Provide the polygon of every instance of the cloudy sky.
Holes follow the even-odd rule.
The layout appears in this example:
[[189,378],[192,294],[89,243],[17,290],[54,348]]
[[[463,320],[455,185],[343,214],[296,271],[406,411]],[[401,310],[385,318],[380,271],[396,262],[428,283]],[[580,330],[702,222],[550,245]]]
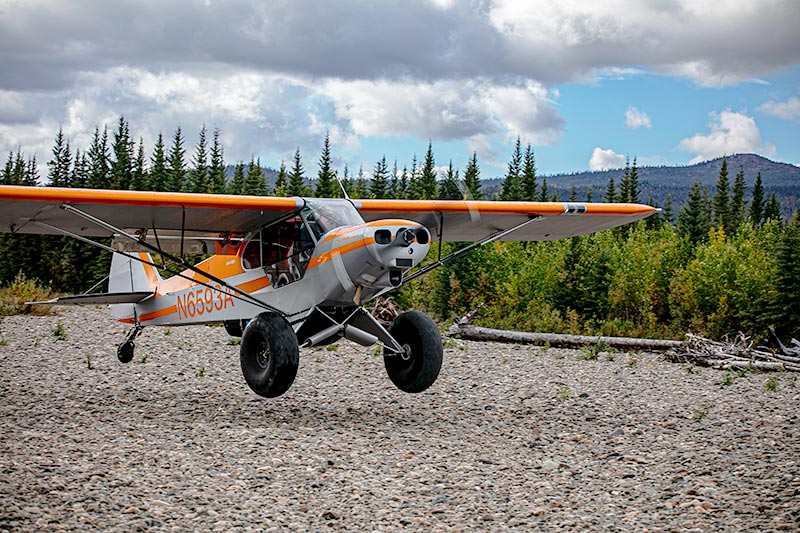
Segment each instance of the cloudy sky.
[[541,174],[621,166],[626,155],[638,157],[640,164],[682,164],[709,159],[726,153],[755,152],[780,161],[800,164],[800,3],[796,0],[559,0],[266,0],[0,0],[0,150],[21,150],[45,163],[60,126],[74,147],[86,148],[94,128],[126,116],[136,137],[143,137],[148,153],[159,131],[169,138],[180,124],[191,152],[201,126],[221,129],[227,162],[260,157],[263,165],[276,166],[300,147],[307,171],[315,172],[322,140],[328,130],[338,164],[371,166],[384,155],[402,166],[423,155],[430,139],[439,165],[451,160],[460,168],[475,150],[485,177],[502,174],[517,135],[534,147]]

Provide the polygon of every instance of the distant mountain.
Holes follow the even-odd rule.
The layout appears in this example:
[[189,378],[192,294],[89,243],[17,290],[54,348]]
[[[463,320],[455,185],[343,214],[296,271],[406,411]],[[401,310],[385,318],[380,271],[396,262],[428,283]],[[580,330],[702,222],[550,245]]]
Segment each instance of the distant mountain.
[[[712,160],[688,166],[677,166],[639,167],[640,201],[647,202],[651,195],[655,204],[663,205],[669,193],[676,209],[683,203],[693,182],[698,181],[708,187],[709,194],[713,195],[715,186],[718,179],[722,158]],[[776,162],[755,154],[736,154],[727,157],[729,178],[731,185],[740,168],[744,170],[748,194],[752,194],[752,189],[757,173],[761,173],[763,183],[768,194],[774,193],[779,196],[784,211],[787,215],[800,207],[800,167],[785,163]],[[593,201],[602,201],[610,178],[618,185],[624,174],[624,169],[541,176],[538,180],[546,179],[549,188],[555,188],[562,198],[566,199],[572,187],[576,186],[579,200],[585,200],[588,189],[592,189]],[[490,195],[501,190],[502,179],[483,180],[483,189]]]

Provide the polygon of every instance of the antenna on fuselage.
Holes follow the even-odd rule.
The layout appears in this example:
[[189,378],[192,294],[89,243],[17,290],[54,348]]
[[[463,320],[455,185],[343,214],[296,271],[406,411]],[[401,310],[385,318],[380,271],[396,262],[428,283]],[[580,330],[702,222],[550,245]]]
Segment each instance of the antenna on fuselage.
[[341,189],[345,199],[355,208],[358,209],[354,202],[352,200],[349,196],[343,182],[342,181],[339,176],[339,172],[335,172],[334,177],[339,185]]

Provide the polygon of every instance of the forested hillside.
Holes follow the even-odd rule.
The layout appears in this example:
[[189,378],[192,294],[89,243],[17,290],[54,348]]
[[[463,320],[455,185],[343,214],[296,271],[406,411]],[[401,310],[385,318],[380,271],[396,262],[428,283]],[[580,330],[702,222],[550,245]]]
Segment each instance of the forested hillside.
[[[715,337],[739,331],[760,335],[771,325],[787,336],[800,329],[800,222],[796,213],[787,219],[781,209],[798,198],[779,197],[777,187],[767,188],[759,171],[749,174],[741,160],[724,158],[703,167],[714,176],[680,185],[682,202],[666,194],[661,213],[635,225],[573,239],[534,243],[494,243],[401,288],[394,296],[401,305],[429,310],[442,320],[479,308],[482,322],[500,327],[545,331],[612,335],[678,337],[688,330]],[[480,199],[487,197],[477,156],[473,155],[465,169],[455,169],[452,163],[439,173],[431,143],[421,160],[389,165],[386,156],[374,164],[368,176],[363,169],[335,169],[328,137],[314,165],[304,164],[300,150],[268,180],[260,161],[236,162],[231,173],[226,170],[221,131],[202,131],[190,150],[179,127],[169,141],[160,136],[150,151],[130,131],[129,123],[121,117],[113,131],[97,128],[89,147],[74,147],[61,131],[56,133],[51,157],[40,172],[39,162],[19,151],[9,155],[0,177],[3,184],[262,195],[341,196],[338,177],[353,198]],[[103,281],[110,259],[106,253],[66,238],[1,234],[0,282],[7,285],[20,275],[47,283],[56,291],[81,292]],[[501,200],[593,200],[648,203],[636,159],[618,174],[609,174],[603,190],[570,188],[568,192],[552,188],[554,178],[538,177],[533,149],[515,142],[504,178],[492,195]],[[445,254],[459,245],[446,245]]]

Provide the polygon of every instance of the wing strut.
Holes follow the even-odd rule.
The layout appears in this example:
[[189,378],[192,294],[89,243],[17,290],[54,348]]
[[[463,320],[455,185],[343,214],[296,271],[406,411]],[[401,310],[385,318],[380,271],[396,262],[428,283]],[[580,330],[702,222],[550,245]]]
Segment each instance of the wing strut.
[[[282,311],[261,301],[244,291],[209,273],[203,271],[188,263],[182,258],[178,258],[118,228],[80,210],[69,204],[62,204],[61,208],[113,233],[118,234],[139,244],[158,254],[199,274],[231,290],[236,294],[231,294],[213,285],[195,279],[167,268],[170,273],[220,292],[231,296],[240,300],[277,313],[286,316]],[[74,233],[40,221],[32,220],[31,222],[62,234],[90,244],[113,253],[120,253],[126,257],[159,268],[158,265],[137,256],[115,250],[111,247]]]

